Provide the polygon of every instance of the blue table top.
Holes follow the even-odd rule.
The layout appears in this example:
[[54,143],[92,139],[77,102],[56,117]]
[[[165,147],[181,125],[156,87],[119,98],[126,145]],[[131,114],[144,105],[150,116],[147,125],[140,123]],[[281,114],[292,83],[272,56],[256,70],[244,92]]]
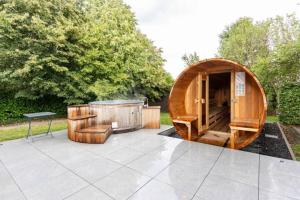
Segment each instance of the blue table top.
[[29,118],[39,118],[51,116],[55,115],[57,113],[49,112],[40,112],[36,113],[29,113],[23,114],[24,117]]

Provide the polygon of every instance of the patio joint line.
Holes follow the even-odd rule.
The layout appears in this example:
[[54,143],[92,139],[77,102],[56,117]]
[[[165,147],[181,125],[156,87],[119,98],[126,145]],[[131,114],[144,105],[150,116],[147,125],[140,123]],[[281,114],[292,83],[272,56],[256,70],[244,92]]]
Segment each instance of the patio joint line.
[[259,154],[258,170],[258,200],[260,199],[260,167],[261,155]]
[[[104,191],[103,191],[99,188],[97,188],[94,184],[83,177],[79,175],[72,170],[65,166],[61,163],[57,161],[57,160],[53,158],[49,155],[44,152],[37,147],[30,143],[30,145],[41,153],[45,155],[49,158],[54,161],[59,165],[65,169],[70,172],[84,181],[88,183],[88,186],[80,188],[78,191],[74,192],[68,196],[67,197],[69,197],[83,189],[89,186],[93,186],[100,191],[104,193],[112,199],[114,200],[116,199],[112,197]],[[121,168],[117,168],[117,169],[110,173],[110,174],[119,169]],[[62,198],[65,199],[66,197]],[[100,178],[99,179],[100,181]]]
[[68,195],[61,200],[64,200],[72,196],[77,193],[78,193],[83,190],[89,187],[90,186],[92,185],[88,185],[84,187],[79,189],[79,190]]
[[207,177],[208,177],[212,170],[215,166],[217,162],[223,153],[225,148],[223,147],[222,151],[220,153],[212,166],[208,172],[199,186],[193,196],[192,199],[194,198],[201,187],[205,181]]
[[[151,178],[137,190],[126,199],[127,200],[128,200],[141,189],[146,185],[153,180],[163,171],[176,161],[181,158],[184,154],[190,150],[189,147],[184,153],[177,158],[172,161],[165,167],[161,170],[155,175],[153,177],[149,177]],[[175,189],[177,188],[175,188],[171,185],[167,183],[162,182],[158,180],[155,181],[157,181],[164,184],[168,185],[173,188]],[[133,168],[127,167],[131,169]],[[132,169],[136,171],[138,170]]]
[[12,179],[14,183],[15,183],[18,188],[18,189],[21,193],[23,197],[27,200],[28,199],[23,191],[17,182],[8,169],[3,161],[0,159],[0,161],[4,167],[8,174]]

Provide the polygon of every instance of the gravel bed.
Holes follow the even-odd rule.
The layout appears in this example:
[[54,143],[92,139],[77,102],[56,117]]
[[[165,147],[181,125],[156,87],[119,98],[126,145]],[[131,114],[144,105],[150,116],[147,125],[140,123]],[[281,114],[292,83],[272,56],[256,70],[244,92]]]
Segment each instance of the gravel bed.
[[[260,136],[252,143],[246,147],[240,150],[265,155],[282,158],[289,159],[293,160],[292,159],[292,157],[289,152],[287,145],[284,140],[281,133],[277,123],[265,123],[264,127]],[[168,130],[161,133],[159,135],[163,135],[176,138],[182,138],[175,130],[173,127],[172,129],[168,129]]]

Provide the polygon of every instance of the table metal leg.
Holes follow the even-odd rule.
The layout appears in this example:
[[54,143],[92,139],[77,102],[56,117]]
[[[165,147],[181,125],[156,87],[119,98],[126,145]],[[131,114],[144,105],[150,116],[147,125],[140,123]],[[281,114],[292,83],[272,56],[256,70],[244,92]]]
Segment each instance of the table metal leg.
[[30,137],[32,137],[31,124],[31,120],[29,120],[29,125],[27,134],[26,138],[27,140],[30,134]]
[[52,119],[51,117],[48,122],[48,126],[49,124],[47,134],[47,136],[50,132],[52,138],[53,136],[51,129]]

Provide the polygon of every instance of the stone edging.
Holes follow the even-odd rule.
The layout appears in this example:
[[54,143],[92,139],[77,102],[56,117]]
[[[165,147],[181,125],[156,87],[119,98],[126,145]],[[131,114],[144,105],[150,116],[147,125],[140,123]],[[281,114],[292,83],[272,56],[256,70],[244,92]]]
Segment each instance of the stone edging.
[[281,127],[279,122],[276,123],[279,128],[279,129],[284,140],[287,146],[293,160],[296,160],[296,158],[292,149],[283,131]]

